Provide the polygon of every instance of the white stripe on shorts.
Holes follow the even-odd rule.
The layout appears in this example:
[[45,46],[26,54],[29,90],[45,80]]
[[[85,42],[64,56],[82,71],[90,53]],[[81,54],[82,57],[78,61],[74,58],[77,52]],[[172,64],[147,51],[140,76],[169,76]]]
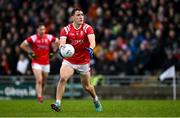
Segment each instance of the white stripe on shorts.
[[73,64],[66,60],[63,60],[62,64],[64,64],[68,65],[74,69],[81,74],[85,74],[90,71],[90,67],[89,64]]
[[41,71],[49,73],[50,71],[50,65],[49,64],[45,65],[43,65],[36,63],[32,63],[32,69],[34,69],[41,70]]

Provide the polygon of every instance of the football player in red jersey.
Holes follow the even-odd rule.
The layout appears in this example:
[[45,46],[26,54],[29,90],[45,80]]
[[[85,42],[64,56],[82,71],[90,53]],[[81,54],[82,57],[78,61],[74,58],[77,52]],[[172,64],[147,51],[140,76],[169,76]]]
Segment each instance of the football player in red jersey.
[[64,44],[71,44],[75,49],[75,53],[72,57],[68,58],[64,58],[60,70],[60,79],[57,86],[56,97],[56,101],[53,105],[52,103],[50,107],[56,111],[60,111],[61,104],[61,100],[65,90],[65,85],[68,80],[74,73],[74,71],[76,71],[81,74],[80,75],[81,83],[84,89],[92,96],[94,105],[97,112],[101,112],[102,111],[102,107],[100,101],[99,101],[94,88],[91,84],[90,81],[90,58],[92,58],[93,54],[93,50],[96,44],[95,39],[95,35],[92,27],[84,22],[84,15],[82,10],[80,9],[74,9],[71,14],[72,20],[73,22],[69,24],[65,27],[61,29],[60,34],[60,48]]
[[45,82],[48,77],[48,74],[50,71],[49,57],[51,44],[54,42],[57,46],[58,47],[59,42],[58,38],[57,38],[50,34],[46,34],[46,28],[44,24],[39,24],[37,28],[37,34],[35,34],[29,37],[22,42],[20,46],[23,50],[27,52],[29,57],[32,59],[32,67],[33,73],[35,77],[36,81],[36,90],[38,102],[41,103],[43,102],[43,96],[44,86]]

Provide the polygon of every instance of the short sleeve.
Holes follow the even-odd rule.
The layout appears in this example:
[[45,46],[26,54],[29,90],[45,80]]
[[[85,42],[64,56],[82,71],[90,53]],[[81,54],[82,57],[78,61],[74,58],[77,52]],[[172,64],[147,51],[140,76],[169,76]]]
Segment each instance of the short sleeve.
[[90,25],[86,30],[87,34],[94,34],[94,31],[92,27]]
[[67,37],[67,30],[66,32],[65,28],[62,28],[60,32],[60,37]]
[[52,35],[52,42],[55,42],[56,41],[56,37]]
[[33,43],[37,40],[37,36],[35,35],[33,35],[29,37],[25,40],[29,43]]
[[48,38],[51,42],[55,42],[56,41],[56,37],[52,35],[48,34],[47,36]]
[[26,38],[26,41],[29,43],[33,43],[33,41],[31,37],[27,37],[29,38]]

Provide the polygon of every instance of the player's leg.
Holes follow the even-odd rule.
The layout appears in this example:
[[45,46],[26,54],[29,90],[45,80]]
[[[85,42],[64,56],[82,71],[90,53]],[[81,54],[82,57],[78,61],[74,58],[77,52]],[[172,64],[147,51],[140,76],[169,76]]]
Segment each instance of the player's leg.
[[57,86],[56,97],[56,102],[53,104],[51,104],[51,108],[58,112],[59,110],[60,112],[61,100],[65,90],[65,85],[69,78],[73,75],[74,71],[74,70],[70,65],[62,63],[62,65],[60,69],[60,79]]
[[97,96],[94,88],[90,83],[90,72],[85,73],[87,74],[81,74],[80,76],[82,85],[85,90],[90,93],[90,94],[95,100],[96,95]]
[[81,77],[81,82],[84,89],[93,97],[93,101],[97,112],[101,112],[102,110],[102,106],[99,100],[98,99],[97,95],[96,94],[94,86],[90,83],[90,72],[86,72],[85,74],[81,74],[81,75],[80,79]]
[[42,81],[43,83],[42,71],[38,69],[32,69],[36,80],[36,89],[38,101],[39,102],[41,103],[43,101],[42,94]]
[[45,85],[47,81],[48,76],[48,72],[44,72],[42,73],[43,75],[42,88],[42,97],[44,95],[45,89]]
[[43,77],[42,88],[42,96],[44,94],[45,90],[45,85],[48,78],[48,75],[50,71],[50,65],[49,64],[47,65],[42,65],[42,73]]
[[61,100],[64,93],[65,87],[65,85],[67,81],[74,73],[74,69],[68,65],[64,64],[62,64],[60,71],[60,79],[57,86],[57,91],[56,98],[57,100]]

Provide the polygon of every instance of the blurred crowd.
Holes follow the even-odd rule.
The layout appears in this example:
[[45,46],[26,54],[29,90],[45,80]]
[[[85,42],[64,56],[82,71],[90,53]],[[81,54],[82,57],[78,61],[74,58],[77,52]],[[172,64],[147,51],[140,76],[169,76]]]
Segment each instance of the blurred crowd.
[[[59,37],[59,32],[61,28],[71,22],[70,17],[70,13],[73,8],[78,7],[84,11],[86,20],[94,28],[96,36],[97,45],[94,51],[94,57],[91,61],[91,66],[98,74],[113,75],[136,75],[155,74],[174,64],[179,71],[180,67],[180,36],[179,32],[180,26],[180,14],[179,0],[90,0],[25,0],[0,0],[0,75],[31,75],[32,73],[30,65],[30,60],[25,53],[21,50],[19,46],[22,41],[29,36],[36,33],[36,24],[43,21],[47,27],[47,32]],[[51,61],[51,74],[58,74],[60,65],[62,59],[56,56]]]

